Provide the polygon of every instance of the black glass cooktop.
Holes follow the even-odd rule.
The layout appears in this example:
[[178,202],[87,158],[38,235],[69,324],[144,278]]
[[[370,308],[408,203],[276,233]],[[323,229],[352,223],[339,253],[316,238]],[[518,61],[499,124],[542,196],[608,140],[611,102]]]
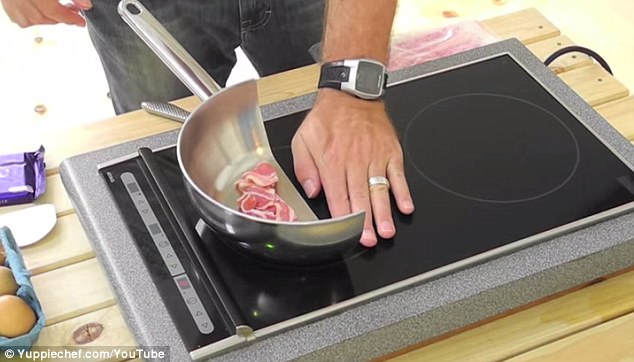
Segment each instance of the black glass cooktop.
[[[494,58],[390,87],[386,96],[387,107],[403,145],[406,173],[417,210],[410,216],[403,216],[394,208],[397,236],[393,239],[380,241],[377,247],[368,250],[360,246],[354,256],[325,265],[307,267],[277,265],[254,259],[226,245],[219,236],[202,224],[188,199],[176,158],[175,147],[157,151],[141,149],[141,156],[101,169],[140,251],[187,346],[192,350],[235,334],[236,326],[245,325],[258,330],[466,259],[473,262],[483,253],[520,241],[539,241],[566,230],[565,226],[580,220],[596,221],[610,210],[634,201],[634,173],[562,105],[545,90],[508,55]],[[290,141],[306,112],[299,112],[266,122],[267,133],[277,159],[288,175],[293,175]],[[320,218],[329,217],[325,199],[306,200]],[[178,257],[179,264],[171,263],[170,255]]]

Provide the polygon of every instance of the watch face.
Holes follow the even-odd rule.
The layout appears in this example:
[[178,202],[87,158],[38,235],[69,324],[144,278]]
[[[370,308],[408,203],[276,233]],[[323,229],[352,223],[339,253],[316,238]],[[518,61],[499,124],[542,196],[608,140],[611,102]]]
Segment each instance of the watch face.
[[366,62],[359,62],[356,79],[356,90],[360,92],[366,93],[369,95],[374,95],[378,96],[381,95],[383,87],[383,67],[377,64]]

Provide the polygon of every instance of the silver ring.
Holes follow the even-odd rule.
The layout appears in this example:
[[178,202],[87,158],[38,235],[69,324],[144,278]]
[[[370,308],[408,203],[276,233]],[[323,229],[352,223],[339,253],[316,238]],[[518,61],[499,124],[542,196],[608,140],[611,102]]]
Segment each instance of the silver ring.
[[390,186],[390,182],[386,177],[382,176],[373,176],[369,178],[368,183],[370,188],[374,186],[381,185],[386,186],[389,190]]

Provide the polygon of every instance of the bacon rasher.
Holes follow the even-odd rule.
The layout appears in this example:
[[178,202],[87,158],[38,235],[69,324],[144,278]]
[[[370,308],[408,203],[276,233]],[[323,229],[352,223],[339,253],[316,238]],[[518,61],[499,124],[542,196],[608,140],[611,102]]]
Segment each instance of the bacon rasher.
[[246,171],[235,184],[239,195],[238,201],[239,209],[244,213],[253,216],[265,219],[279,221],[296,221],[297,217],[293,209],[283,200],[278,195],[275,188],[279,179],[278,178],[275,168],[267,162],[259,162],[253,170]]

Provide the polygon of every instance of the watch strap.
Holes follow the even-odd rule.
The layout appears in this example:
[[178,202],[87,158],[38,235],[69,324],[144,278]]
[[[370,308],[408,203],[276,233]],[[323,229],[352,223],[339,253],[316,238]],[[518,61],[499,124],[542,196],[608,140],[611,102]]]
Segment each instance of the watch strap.
[[341,90],[341,83],[349,81],[350,73],[350,68],[344,65],[343,61],[337,61],[324,64],[321,67],[320,76],[318,84],[318,88],[323,88],[325,87],[337,89]]

